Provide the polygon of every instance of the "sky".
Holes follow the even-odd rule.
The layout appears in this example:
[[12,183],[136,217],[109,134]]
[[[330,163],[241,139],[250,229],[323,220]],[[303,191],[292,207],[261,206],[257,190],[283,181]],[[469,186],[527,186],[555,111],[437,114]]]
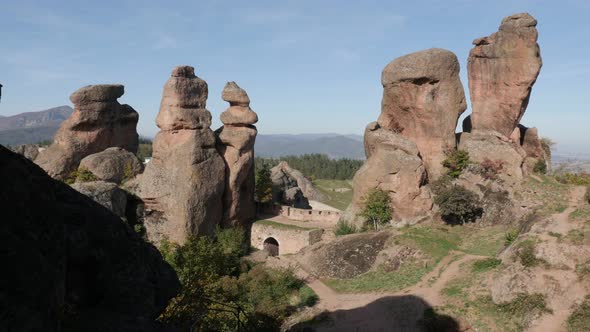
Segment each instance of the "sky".
[[[213,130],[220,126],[219,116],[229,105],[220,98],[226,81],[235,81],[249,93],[252,108],[259,116],[258,130],[261,134],[312,133],[362,134],[366,125],[379,116],[382,91],[380,79],[382,69],[393,59],[406,54],[433,47],[448,49],[457,55],[461,66],[461,79],[468,95],[466,68],[467,57],[473,40],[495,32],[504,16],[527,11],[537,19],[543,66],[522,124],[538,128],[541,136],[549,137],[558,143],[558,150],[590,153],[590,110],[588,105],[590,65],[590,0],[446,0],[330,1],[312,0],[290,1],[230,1],[220,0],[176,1],[62,1],[16,1],[0,0],[0,81],[3,85],[0,115],[9,115],[70,104],[69,95],[80,87],[91,84],[118,83],[125,85],[125,94],[119,101],[130,105],[140,113],[138,132],[145,136],[154,136],[158,130],[155,124],[163,86],[174,66],[193,65],[198,76],[207,81],[209,88],[208,108],[214,119]],[[472,111],[468,108],[463,117]]]

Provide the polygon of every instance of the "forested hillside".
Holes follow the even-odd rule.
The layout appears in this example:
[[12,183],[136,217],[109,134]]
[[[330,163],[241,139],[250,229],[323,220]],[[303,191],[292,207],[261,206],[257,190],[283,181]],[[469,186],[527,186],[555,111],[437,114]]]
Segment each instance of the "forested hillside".
[[266,163],[273,167],[281,161],[287,162],[291,167],[300,171],[306,176],[312,179],[324,179],[341,180],[352,179],[357,170],[362,166],[363,160],[349,159],[345,158],[341,159],[330,159],[327,155],[321,154],[305,154],[300,156],[287,156],[279,158],[256,158],[256,167],[259,168],[262,163]]

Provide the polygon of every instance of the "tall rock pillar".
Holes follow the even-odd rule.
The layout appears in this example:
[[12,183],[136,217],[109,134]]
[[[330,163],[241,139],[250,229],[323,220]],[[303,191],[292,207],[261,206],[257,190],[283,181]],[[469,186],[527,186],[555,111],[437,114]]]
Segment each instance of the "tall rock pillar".
[[222,99],[230,103],[230,107],[221,114],[221,120],[224,125],[215,132],[217,136],[217,148],[225,163],[225,189],[223,201],[224,210],[223,221],[224,226],[240,226],[247,227],[255,217],[255,203],[254,199],[255,187],[254,162],[254,146],[257,130],[254,125],[258,120],[257,114],[249,107],[250,100],[246,92],[234,82],[228,82],[222,93]]
[[207,83],[194,75],[194,68],[189,66],[175,67],[171,76],[164,86],[160,108],[156,122],[160,130],[153,141],[153,154],[140,180],[138,195],[144,200],[146,210],[144,221],[148,237],[152,242],[158,242],[165,238],[173,242],[181,244],[190,236],[207,235],[212,234],[215,228],[221,221],[225,171],[224,162],[215,148],[215,135],[210,128],[211,115],[206,108],[208,89]]

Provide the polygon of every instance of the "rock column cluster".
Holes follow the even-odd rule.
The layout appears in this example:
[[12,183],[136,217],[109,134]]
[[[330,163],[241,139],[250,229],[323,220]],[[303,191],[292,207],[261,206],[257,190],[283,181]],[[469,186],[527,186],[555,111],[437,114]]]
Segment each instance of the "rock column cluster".
[[215,132],[217,139],[217,149],[225,163],[225,190],[223,200],[223,225],[228,226],[238,226],[247,227],[251,221],[255,218],[256,210],[254,199],[255,188],[254,165],[254,146],[257,130],[254,125],[258,120],[257,114],[249,107],[250,100],[246,92],[234,82],[228,82],[222,93],[222,99],[230,103],[230,107],[221,114],[222,127]]
[[79,89],[69,97],[74,106],[74,112],[61,126],[55,135],[53,144],[48,148],[40,152],[35,161],[39,165],[50,175],[55,178],[64,179],[72,172],[76,170],[81,160],[88,155],[100,152],[109,147],[119,147],[135,153],[138,147],[138,135],[136,129],[139,115],[130,105],[122,105],[116,100],[124,94],[124,85],[91,85]]
[[145,212],[144,222],[149,240],[158,242],[165,238],[176,243],[184,243],[189,236],[212,234],[216,225],[220,224],[222,217],[222,201],[225,184],[225,164],[215,147],[216,137],[210,128],[211,115],[206,108],[208,89],[207,83],[195,75],[193,67],[187,66],[175,67],[164,87],[159,113],[156,122],[161,131],[154,138],[152,159],[147,165],[139,183],[139,195],[145,203]]
[[503,162],[505,179],[511,182],[517,181],[525,174],[531,171],[539,159],[549,165],[550,156],[543,150],[535,128],[528,129],[520,124],[528,104],[533,86],[539,74],[542,64],[539,45],[537,43],[538,33],[536,29],[537,21],[529,14],[523,13],[510,16],[503,19],[498,31],[492,35],[474,40],[474,47],[470,52],[468,59],[468,73],[470,93],[473,111],[461,136],[459,148],[468,151],[472,160],[476,162],[481,162],[487,159],[495,159]]
[[354,190],[353,201],[345,217],[354,219],[364,203],[363,199],[370,190],[377,188],[390,192],[394,219],[406,223],[412,223],[429,214],[432,207],[429,184],[447,172],[442,163],[448,153],[458,148],[467,151],[472,162],[477,164],[489,160],[501,165],[500,176],[505,183],[514,183],[532,170],[539,161],[548,163],[549,153],[541,143],[536,128],[526,128],[519,123],[523,116],[542,63],[537,39],[536,20],[528,14],[517,14],[504,18],[498,32],[488,37],[476,39],[468,59],[468,71],[470,94],[473,108],[472,113],[463,123],[464,132],[458,135],[454,132],[459,118],[466,108],[465,97],[459,77],[459,64],[454,53],[440,49],[431,49],[403,56],[389,63],[382,72],[383,95],[381,113],[377,122],[369,124],[365,132],[365,146],[367,161],[354,177]]

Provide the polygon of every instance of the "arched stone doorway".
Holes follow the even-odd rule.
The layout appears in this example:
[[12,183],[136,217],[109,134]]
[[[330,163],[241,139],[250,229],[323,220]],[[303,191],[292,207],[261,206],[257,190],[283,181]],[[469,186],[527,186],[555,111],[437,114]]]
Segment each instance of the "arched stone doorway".
[[270,237],[265,240],[264,239],[263,246],[264,250],[267,251],[270,256],[278,256],[279,254],[279,244],[277,240],[272,237]]

